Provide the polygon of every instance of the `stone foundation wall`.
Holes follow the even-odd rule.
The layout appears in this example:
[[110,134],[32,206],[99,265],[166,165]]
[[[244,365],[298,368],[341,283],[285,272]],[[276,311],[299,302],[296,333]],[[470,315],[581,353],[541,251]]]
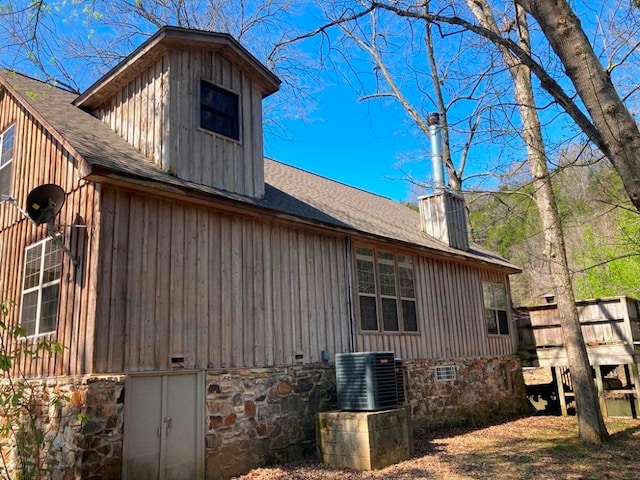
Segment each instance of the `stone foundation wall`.
[[[243,473],[254,467],[314,457],[316,452],[316,413],[336,409],[335,372],[333,365],[317,364],[254,369],[209,370],[206,375],[205,442],[206,475],[208,479],[226,478]],[[124,424],[124,376],[107,377],[57,378],[34,383],[38,401],[37,411],[50,445],[46,460],[51,472],[47,478],[54,480],[79,479],[117,479],[121,477]],[[522,373],[517,357],[404,361],[406,392],[413,427],[476,423],[510,418],[527,412]],[[439,364],[455,370],[455,378],[450,380],[436,380],[436,368]],[[65,397],[64,401],[57,405],[52,400],[56,397]]]
[[[58,377],[37,381],[30,381],[27,391],[33,402],[30,411],[37,417],[36,428],[41,429],[45,436],[46,450],[41,457],[41,468],[45,469],[47,478],[52,480],[83,479],[118,479],[121,475],[123,429],[123,377],[100,378],[92,377]],[[3,454],[8,463],[13,478],[15,465],[18,459],[14,444],[3,449]]]
[[[492,357],[432,360],[404,361],[407,403],[410,405],[414,426],[421,427],[433,427],[462,424],[479,424],[511,418],[526,414],[528,410],[526,399],[524,382],[519,358],[514,355],[504,357]],[[448,367],[452,366],[455,370],[455,378],[451,380],[437,380],[436,366]]]
[[[256,466],[302,459],[315,454],[315,413],[336,409],[335,372],[333,365],[316,364],[264,369],[245,369],[209,372],[207,379],[207,411],[206,466],[207,478],[223,478],[243,473]],[[524,384],[518,356],[488,358],[404,361],[406,393],[414,428],[460,424],[484,423],[497,420],[511,418],[528,413]],[[437,365],[455,366],[455,380],[436,380]]]
[[207,393],[206,468],[207,478],[223,478],[243,473],[251,468],[263,465],[298,460],[315,455],[315,417],[317,412],[335,408],[336,400],[334,367],[323,364],[314,364],[262,369],[240,369],[225,371],[212,371],[208,373],[206,389]]

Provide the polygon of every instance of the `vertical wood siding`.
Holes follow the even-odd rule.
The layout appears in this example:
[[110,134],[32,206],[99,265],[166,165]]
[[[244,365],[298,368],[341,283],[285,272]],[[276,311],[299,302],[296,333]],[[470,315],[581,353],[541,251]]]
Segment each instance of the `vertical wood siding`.
[[422,197],[418,199],[420,213],[421,227],[424,232],[452,247],[462,250],[467,250],[469,247],[465,202],[463,198],[448,192],[443,192],[426,197]]
[[[0,95],[0,132],[15,121],[17,130],[14,150],[12,195],[20,207],[25,208],[27,194],[37,186],[48,183],[54,183],[62,187],[67,194],[64,206],[56,220],[56,225],[86,224],[88,228],[58,227],[63,241],[73,254],[82,258],[80,266],[76,269],[67,255],[63,256],[58,315],[57,331],[52,334],[27,340],[25,344],[33,346],[36,341],[48,338],[59,341],[65,348],[62,356],[24,357],[16,366],[28,376],[37,376],[88,373],[92,371],[92,342],[94,323],[96,298],[95,279],[97,256],[91,254],[97,251],[98,238],[95,227],[98,220],[99,204],[98,193],[92,184],[79,179],[75,159],[27,112],[20,107],[5,90]],[[47,227],[43,225],[37,227],[23,217],[12,204],[0,204],[0,250],[2,266],[0,270],[0,290],[1,300],[12,300],[16,302],[9,319],[12,324],[19,322],[22,296],[25,247],[46,238]]]
[[[161,168],[183,179],[252,197],[262,198],[264,194],[262,109],[262,91],[259,84],[218,52],[195,50],[169,52],[151,67],[140,73],[94,114]],[[237,94],[240,99],[240,142],[200,129],[200,82],[201,78]]]
[[508,283],[506,274],[465,264],[461,264],[426,256],[413,256],[418,261],[414,262],[418,315],[418,333],[402,334],[360,332],[357,328],[356,345],[358,351],[394,351],[397,357],[405,359],[433,359],[442,358],[510,355],[515,353],[516,324],[510,324],[511,330],[509,336],[488,335],[484,312],[482,281],[501,283]]
[[103,192],[102,230],[96,347],[96,370],[100,372],[142,371],[170,368],[170,356],[184,357],[187,368],[251,367],[321,361],[321,350],[329,350],[331,355],[348,350],[349,327],[344,238],[319,235],[256,219],[105,188]]
[[170,166],[165,163],[168,154],[167,143],[169,139],[169,63],[168,56],[164,55],[149,68],[143,71],[125,86],[104,105],[93,113],[153,162],[166,169]]

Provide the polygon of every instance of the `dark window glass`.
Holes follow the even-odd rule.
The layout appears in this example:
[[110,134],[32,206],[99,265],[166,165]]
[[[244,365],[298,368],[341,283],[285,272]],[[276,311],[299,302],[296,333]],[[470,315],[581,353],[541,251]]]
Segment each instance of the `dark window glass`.
[[205,129],[225,136],[237,140],[240,138],[239,99],[237,94],[223,89],[201,79],[200,112],[200,126]]
[[376,297],[360,296],[360,310],[361,330],[377,330],[377,318]]
[[498,328],[496,320],[495,311],[490,309],[486,309],[485,312],[485,316],[487,321],[488,331],[489,334],[498,334]]
[[358,246],[354,248],[357,289],[359,297],[361,330],[396,332],[402,331],[411,332],[418,332],[413,266],[413,260],[410,256],[363,246]]
[[416,306],[415,301],[407,300],[402,300],[402,311],[404,326],[404,330],[413,332],[418,331],[417,321]]
[[395,299],[382,298],[383,322],[385,332],[386,331],[399,331],[398,316],[397,307],[397,303]]
[[499,333],[502,334],[509,334],[508,318],[507,313],[508,312],[501,310],[497,311]]
[[483,285],[483,294],[485,310],[485,317],[487,324],[487,330],[489,334],[509,335],[509,329],[508,306],[506,289],[503,284],[485,282]]

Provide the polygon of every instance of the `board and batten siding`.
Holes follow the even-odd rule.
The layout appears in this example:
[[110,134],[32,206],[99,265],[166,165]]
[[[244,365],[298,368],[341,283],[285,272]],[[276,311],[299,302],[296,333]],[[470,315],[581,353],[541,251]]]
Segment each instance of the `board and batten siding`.
[[148,68],[142,71],[133,79],[119,90],[112,98],[99,108],[90,113],[109,125],[112,129],[154,163],[164,168],[168,153],[167,147],[169,134],[169,111],[167,107],[169,103],[169,65],[168,56],[166,53]]
[[[42,184],[53,183],[61,186],[66,193],[65,203],[55,222],[64,243],[74,255],[82,257],[77,270],[68,256],[63,254],[57,328],[57,332],[21,341],[30,346],[45,338],[56,340],[64,347],[63,353],[57,356],[23,357],[18,367],[28,376],[74,375],[88,373],[92,370],[93,351],[92,344],[94,322],[96,301],[95,278],[97,255],[91,254],[98,249],[95,227],[99,217],[99,196],[94,185],[79,178],[76,159],[20,105],[3,89],[0,93],[0,131],[16,122],[16,134],[14,147],[12,195],[22,208],[26,208],[26,197],[32,189]],[[2,266],[0,273],[1,300],[11,300],[16,302],[8,320],[13,324],[19,323],[21,306],[26,247],[47,237],[47,225],[36,226],[28,220],[10,203],[1,203],[0,208],[0,259]],[[83,224],[88,228],[70,227]]]
[[398,358],[409,359],[437,359],[513,355],[516,350],[515,344],[516,326],[510,321],[510,335],[488,335],[484,311],[482,282],[486,281],[504,284],[510,299],[508,274],[473,265],[434,257],[414,254],[414,274],[416,293],[418,328],[418,333],[397,333],[363,332],[357,328],[356,343],[357,351],[393,351]]
[[[219,52],[193,49],[184,51],[170,50],[150,67],[142,71],[107,102],[93,113],[147,157],[166,171],[182,179],[236,193],[257,198],[264,197],[264,176],[262,106],[263,91],[261,85]],[[236,141],[200,128],[200,79],[209,82],[239,95],[240,107],[240,140]]]
[[324,235],[253,217],[232,214],[215,209],[151,197],[103,187],[100,273],[96,341],[96,371],[100,373],[163,370],[171,367],[171,358],[182,358],[184,368],[259,367],[321,361],[321,350],[328,350],[330,355],[349,350],[349,326],[344,237]]

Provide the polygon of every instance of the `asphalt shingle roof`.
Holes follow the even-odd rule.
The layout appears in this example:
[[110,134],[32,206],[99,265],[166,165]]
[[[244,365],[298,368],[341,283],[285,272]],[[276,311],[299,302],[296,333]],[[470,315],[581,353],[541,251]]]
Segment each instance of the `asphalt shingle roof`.
[[0,70],[0,83],[6,86],[58,139],[67,149],[81,157],[80,171],[82,175],[89,176],[97,171],[108,172],[174,186],[196,192],[243,203],[248,207],[260,207],[337,228],[345,229],[454,255],[482,261],[514,271],[519,270],[513,264],[475,245],[466,253],[450,247],[421,231],[419,213],[397,202],[270,159],[265,159],[265,198],[258,200],[186,181],[169,174],[150,161],[103,122],[72,104],[77,95],[14,72]]

